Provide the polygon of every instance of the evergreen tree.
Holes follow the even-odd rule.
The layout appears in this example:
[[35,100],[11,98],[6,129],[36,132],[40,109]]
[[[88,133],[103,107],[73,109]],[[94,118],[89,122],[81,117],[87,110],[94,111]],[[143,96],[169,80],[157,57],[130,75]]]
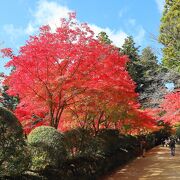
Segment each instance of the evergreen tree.
[[150,67],[150,69],[156,68],[158,67],[158,63],[156,55],[154,54],[151,48],[152,47],[148,47],[144,48],[140,57],[141,62],[142,64],[146,69],[147,71]]
[[8,95],[7,91],[8,89],[8,87],[7,86],[3,86],[1,89],[0,105],[1,106],[6,108],[12,111],[15,110],[16,107],[19,102],[19,101],[18,97]]
[[143,68],[139,62],[140,57],[138,53],[139,53],[139,46],[137,47],[136,48],[134,40],[132,36],[130,36],[126,38],[124,43],[120,49],[120,53],[125,54],[123,55],[128,55],[128,56],[130,60],[127,65],[127,69],[132,78],[136,83],[137,85],[136,92],[138,92],[138,94],[141,90],[141,78],[139,77],[142,77],[142,70],[143,72],[142,68]]
[[141,89],[139,99],[142,105],[142,107],[147,108],[157,107],[159,104],[163,96],[167,91],[167,89],[165,86],[165,84],[167,80],[166,76],[167,70],[160,65],[158,63],[157,58],[150,47],[145,47],[147,48],[144,48],[140,57],[140,59],[139,63],[141,64],[142,68],[142,76],[138,78],[142,79],[141,80],[141,85],[140,83]]
[[108,44],[111,44],[112,42],[109,38],[107,34],[105,33],[107,32],[103,32],[103,31],[99,33],[97,37],[98,38],[100,42]]
[[135,48],[135,43],[133,38],[132,36],[128,36],[125,40],[124,44],[123,44],[121,49],[120,50],[121,53],[129,56],[130,60],[133,62],[138,60],[139,58],[139,54],[138,56],[140,46],[136,47]]
[[179,72],[180,72],[180,0],[166,0],[166,5],[165,3],[164,11],[163,15],[161,19],[160,33],[159,40],[164,46],[163,51],[163,64],[169,68],[173,69]]
[[165,83],[166,83],[168,78],[166,74],[168,73],[167,69],[158,64],[157,58],[151,48],[149,47],[144,48],[141,55],[139,55],[139,47],[136,47],[135,43],[132,36],[131,36],[124,40],[125,41],[121,49],[120,50],[121,53],[129,56],[130,60],[128,64],[127,65],[127,69],[132,78],[136,83],[137,86],[135,91],[139,93],[139,100],[142,106],[142,108],[148,108],[157,107],[159,104],[164,94],[167,93],[167,88],[165,87]]

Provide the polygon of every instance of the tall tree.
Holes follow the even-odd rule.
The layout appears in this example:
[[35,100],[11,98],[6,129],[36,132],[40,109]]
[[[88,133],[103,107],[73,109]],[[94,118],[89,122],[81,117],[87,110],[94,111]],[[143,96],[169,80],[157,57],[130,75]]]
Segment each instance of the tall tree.
[[[135,85],[133,81],[126,70],[127,57],[119,54],[119,49],[109,44],[103,43],[94,38],[94,34],[90,29],[87,24],[78,24],[75,20],[74,14],[70,14],[69,19],[61,19],[61,26],[56,29],[56,32],[51,32],[50,26],[44,26],[40,28],[40,34],[36,36],[31,37],[24,46],[22,46],[18,55],[14,55],[11,49],[7,48],[2,50],[4,56],[8,56],[12,59],[7,63],[7,67],[15,67],[10,75],[6,78],[4,83],[9,87],[8,93],[11,95],[19,95],[20,101],[15,112],[17,116],[27,131],[38,125],[48,124],[56,128],[63,122],[62,117],[68,114],[70,110],[75,111],[78,106],[78,115],[85,115],[93,111],[96,117],[95,121],[102,119],[106,109],[119,105],[118,107],[128,106],[131,110],[131,114],[138,109],[137,100],[137,93],[135,93]],[[72,117],[67,120],[71,122],[74,120]],[[147,119],[143,118],[143,122]],[[141,116],[141,111],[138,115]],[[83,117],[82,121],[86,119]]]
[[127,67],[128,71],[132,78],[136,83],[137,86],[135,91],[139,93],[139,100],[142,105],[143,108],[148,108],[157,107],[159,104],[162,97],[166,92],[165,83],[167,79],[166,75],[167,71],[166,69],[161,67],[162,66],[158,64],[157,58],[150,47],[144,48],[141,55],[139,55],[139,47],[136,47],[133,39],[130,35],[125,41],[121,49],[120,50],[121,53],[126,54],[129,56],[130,60],[128,63]]
[[178,90],[177,90],[173,92],[166,95],[160,107],[161,107],[160,111],[163,112],[161,118],[162,120],[163,118],[164,122],[166,122],[171,123],[169,124],[174,125],[180,122],[180,89]]
[[163,49],[163,57],[162,62],[163,60],[164,65],[179,72],[180,72],[180,0],[166,0],[166,3],[165,3],[163,15],[161,19],[160,33],[159,40],[164,46]]
[[126,38],[124,43],[120,49],[120,53],[122,53],[124,55],[128,55],[128,56],[130,60],[127,65],[127,69],[132,78],[136,83],[137,84],[136,91],[137,92],[139,92],[141,88],[141,85],[139,77],[143,76],[142,75],[142,67],[139,63],[139,57],[140,59],[139,52],[139,47],[136,47],[135,44],[134,40],[132,36],[130,36]]
[[150,48],[152,47],[147,47],[142,50],[142,55],[141,53],[140,59],[141,63],[145,65],[145,68],[146,72],[149,68],[153,69],[158,67],[158,63],[157,58],[152,49]]
[[175,86],[174,92],[170,93],[165,96],[163,101],[160,107],[160,111],[161,111],[163,115],[161,118],[166,122],[168,122],[172,124],[176,124],[179,120],[180,116],[180,103],[179,105],[180,99],[180,95],[179,91],[180,85],[180,36],[180,0],[166,0],[165,3],[163,15],[161,21],[160,32],[159,41],[164,45],[163,50],[163,63],[168,69],[171,74],[171,81],[174,82],[174,86]]
[[166,73],[167,73],[166,69],[162,68],[163,67],[159,64],[158,63],[157,58],[154,53],[150,47],[147,47],[142,50],[142,53],[140,57],[139,64],[141,65],[142,69],[142,75],[143,76],[139,77],[141,84],[140,83],[141,89],[139,98],[141,103],[144,108],[152,108],[157,107],[160,103],[164,94],[166,94],[167,90],[165,86],[165,84],[167,80],[165,77]]
[[138,60],[139,58],[139,53],[138,55],[139,51],[139,47],[136,47],[135,44],[134,40],[132,36],[128,36],[125,40],[123,46],[122,44],[122,48],[120,48],[120,52],[123,54],[128,55],[128,57],[129,57],[132,62],[133,60],[133,62]]

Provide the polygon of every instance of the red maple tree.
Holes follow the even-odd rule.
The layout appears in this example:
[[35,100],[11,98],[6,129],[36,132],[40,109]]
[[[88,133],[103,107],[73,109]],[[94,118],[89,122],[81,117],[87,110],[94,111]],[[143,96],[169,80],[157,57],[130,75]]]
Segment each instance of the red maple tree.
[[176,92],[173,92],[166,95],[160,107],[160,111],[164,114],[161,117],[162,120],[164,120],[164,122],[171,123],[169,124],[173,125],[180,122],[180,91],[176,90]]
[[[44,124],[47,124],[57,128],[65,123],[69,124],[80,124],[84,126],[90,122],[92,127],[97,131],[102,126],[109,126],[124,118],[131,119],[129,115],[134,113],[136,118],[141,118],[141,126],[147,120],[141,117],[140,112],[136,112],[139,107],[136,101],[137,95],[135,92],[135,85],[126,70],[126,64],[129,59],[125,56],[121,56],[118,49],[111,45],[105,44],[94,38],[94,34],[87,24],[77,24],[74,13],[70,13],[69,19],[62,19],[60,27],[58,27],[54,33],[49,26],[44,26],[40,28],[39,35],[31,36],[24,46],[21,47],[18,55],[14,55],[11,49],[7,48],[0,51],[6,56],[12,59],[5,65],[8,67],[13,67],[11,74],[5,78],[4,84],[9,86],[8,94],[13,95],[18,95],[20,100],[15,113],[28,133],[34,127]],[[70,118],[65,122],[62,117]],[[123,113],[127,115],[122,118]],[[134,117],[134,124],[136,121]],[[117,114],[118,118],[114,115]]]

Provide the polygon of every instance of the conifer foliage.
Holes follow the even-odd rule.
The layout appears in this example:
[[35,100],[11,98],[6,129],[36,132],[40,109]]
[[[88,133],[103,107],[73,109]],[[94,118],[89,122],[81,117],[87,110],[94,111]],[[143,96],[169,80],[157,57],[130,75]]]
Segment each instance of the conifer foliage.
[[179,62],[180,56],[180,45],[179,41],[180,37],[180,24],[179,26],[180,18],[180,0],[166,0],[165,3],[163,15],[161,19],[160,33],[159,37],[159,41],[164,45],[163,50],[163,58],[162,60],[164,65],[178,72],[180,72],[180,60]]

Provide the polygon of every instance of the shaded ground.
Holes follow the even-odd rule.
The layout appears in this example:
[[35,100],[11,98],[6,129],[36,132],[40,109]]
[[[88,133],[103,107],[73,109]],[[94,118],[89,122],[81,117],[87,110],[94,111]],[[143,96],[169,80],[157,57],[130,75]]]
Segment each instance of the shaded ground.
[[176,145],[176,154],[174,157],[170,156],[170,151],[168,147],[163,147],[159,146],[153,149],[146,153],[146,157],[144,158],[140,157],[123,167],[122,167],[118,170],[117,170],[107,177],[102,180],[172,180],[176,179],[180,180],[180,145]]

